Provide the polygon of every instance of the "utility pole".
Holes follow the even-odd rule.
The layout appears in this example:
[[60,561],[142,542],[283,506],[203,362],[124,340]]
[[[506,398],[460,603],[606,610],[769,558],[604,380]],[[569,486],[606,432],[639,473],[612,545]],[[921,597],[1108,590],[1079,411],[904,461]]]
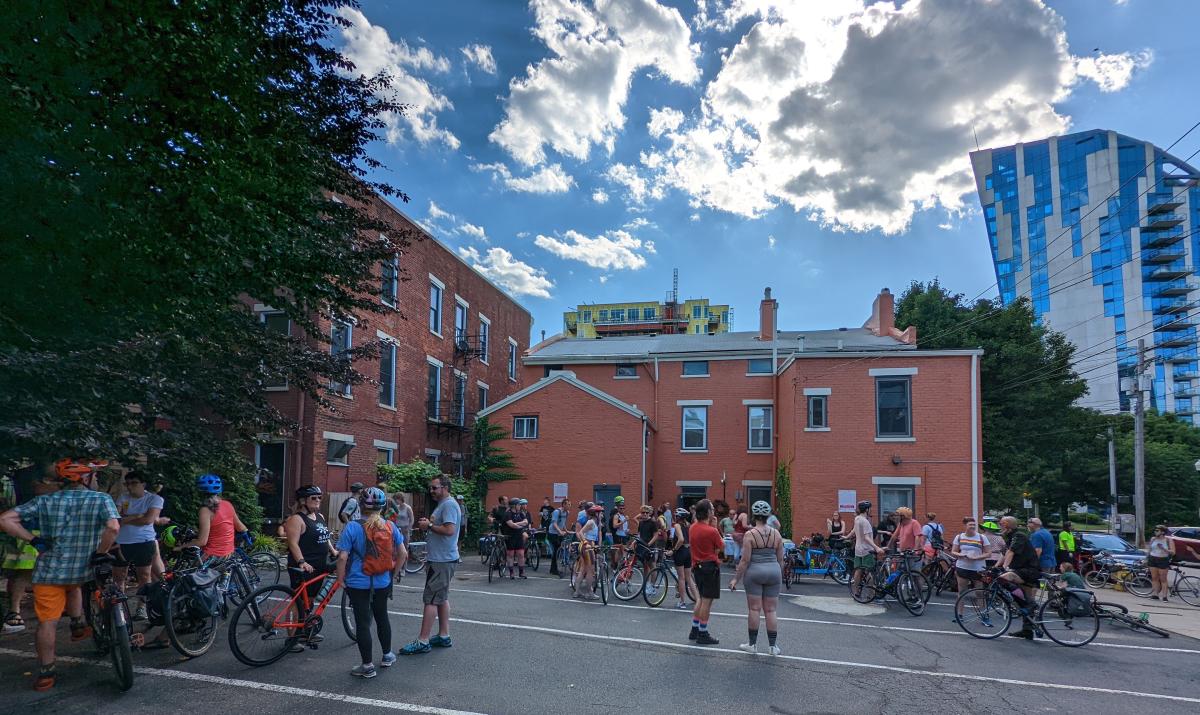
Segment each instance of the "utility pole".
[[1143,387],[1143,378],[1145,371],[1145,339],[1138,339],[1138,354],[1137,371],[1135,379],[1135,431],[1134,454],[1134,503],[1136,526],[1136,544],[1140,547],[1144,545],[1145,527],[1145,466],[1144,462],[1145,398]]
[[1110,533],[1117,534],[1118,513],[1116,473],[1115,448],[1113,429],[1111,425],[1107,429],[1108,438],[1109,479],[1110,493]]

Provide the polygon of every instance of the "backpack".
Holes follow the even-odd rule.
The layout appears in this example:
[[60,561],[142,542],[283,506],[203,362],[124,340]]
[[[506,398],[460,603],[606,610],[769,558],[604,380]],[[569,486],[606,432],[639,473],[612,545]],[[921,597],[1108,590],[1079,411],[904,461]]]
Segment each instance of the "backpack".
[[362,558],[362,570],[365,575],[370,576],[392,573],[395,569],[396,561],[394,549],[394,537],[392,531],[392,526],[385,522],[383,527],[368,528],[364,519],[356,522],[363,528],[365,540],[365,546]]
[[944,545],[943,534],[943,530],[940,524],[930,522],[930,535],[929,540],[931,546],[942,548]]

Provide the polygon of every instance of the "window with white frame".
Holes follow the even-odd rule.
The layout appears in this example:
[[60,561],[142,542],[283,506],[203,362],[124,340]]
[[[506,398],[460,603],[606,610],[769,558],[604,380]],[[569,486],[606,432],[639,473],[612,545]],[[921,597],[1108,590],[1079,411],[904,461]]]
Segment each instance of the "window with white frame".
[[876,383],[877,437],[912,437],[911,402],[911,378],[907,376],[901,377],[878,377]]
[[656,309],[652,307],[648,307],[643,309],[643,320],[647,321],[651,321],[655,319],[656,315]]
[[534,416],[519,416],[514,418],[514,422],[512,436],[513,439],[536,439],[538,436],[538,417]]
[[377,464],[390,465],[394,463],[394,448],[377,447]]
[[580,322],[585,323],[592,323],[592,310],[586,310],[582,312]]
[[637,364],[618,364],[616,367],[615,377],[622,378],[637,378]]
[[331,465],[344,466],[348,466],[348,461],[349,455],[355,444],[354,442],[343,438],[326,438],[327,450],[326,463]]
[[437,421],[440,415],[440,399],[441,376],[442,366],[429,361],[428,365],[427,386],[427,418]]
[[708,361],[683,361],[682,374],[686,376],[709,376],[709,365]]
[[[260,312],[259,319],[266,331],[284,336],[290,336],[290,320],[285,313],[277,311]],[[286,390],[289,384],[285,376],[275,379],[262,380],[263,388],[269,390]]]
[[807,398],[807,428],[812,429],[825,429],[829,427],[828,403],[829,395],[809,395]]
[[455,320],[455,339],[456,343],[462,343],[466,340],[468,324],[468,306],[461,302],[456,301]]
[[485,365],[489,363],[488,353],[489,355],[490,329],[490,321],[480,313],[479,317],[480,321],[479,336],[480,361]]
[[707,418],[708,410],[707,406],[683,406],[682,411],[682,442],[684,450],[707,450]]
[[[335,320],[332,324],[331,331],[331,354],[336,357],[341,357],[351,349],[353,328],[352,324],[348,322]],[[332,382],[330,388],[332,392],[348,397],[351,395],[351,387],[349,383]],[[348,357],[342,359],[348,360]]]
[[488,385],[478,384],[478,401],[479,411],[486,409],[489,403],[489,389]]
[[599,310],[598,315],[598,322],[604,323],[608,321],[608,310]]
[[517,343],[510,338],[509,340],[508,363],[507,367],[509,379],[515,381],[517,374]]
[[749,449],[769,451],[772,447],[772,413],[773,409],[771,406],[751,405],[748,409],[749,435]]
[[453,422],[460,426],[465,425],[466,419],[466,392],[467,380],[466,375],[456,371],[454,375],[454,388],[452,404],[453,416]]
[[443,286],[437,282],[431,280],[430,287],[429,331],[437,335],[441,336],[441,318]]
[[396,304],[398,291],[399,275],[398,257],[393,257],[381,262],[381,300],[386,304],[394,307]]
[[774,371],[771,358],[757,358],[747,360],[747,374],[772,374]]
[[395,407],[396,364],[397,348],[396,343],[390,340],[382,340],[380,348],[379,404],[388,407]]
[[625,309],[614,309],[610,311],[610,321],[616,323],[625,322]]

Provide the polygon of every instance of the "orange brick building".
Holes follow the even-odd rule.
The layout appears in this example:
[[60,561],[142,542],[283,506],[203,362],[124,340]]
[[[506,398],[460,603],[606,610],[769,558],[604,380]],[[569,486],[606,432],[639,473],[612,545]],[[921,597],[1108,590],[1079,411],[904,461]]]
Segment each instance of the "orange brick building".
[[553,338],[531,348],[523,361],[526,387],[481,412],[511,432],[501,445],[512,453],[524,480],[503,484],[504,492],[539,502],[545,495],[605,501],[620,493],[633,503],[688,504],[705,497],[747,504],[760,499],[774,502],[775,469],[782,463],[790,468],[794,535],[825,530],[824,520],[837,510],[850,513],[856,500],[872,500],[876,514],[903,504],[950,521],[982,511],[979,350],[919,350],[914,329],[895,329],[893,296],[885,288],[875,301],[870,319],[863,328],[811,331],[778,331],[777,306],[768,289],[760,307],[760,331],[709,336],[667,335],[589,339]]

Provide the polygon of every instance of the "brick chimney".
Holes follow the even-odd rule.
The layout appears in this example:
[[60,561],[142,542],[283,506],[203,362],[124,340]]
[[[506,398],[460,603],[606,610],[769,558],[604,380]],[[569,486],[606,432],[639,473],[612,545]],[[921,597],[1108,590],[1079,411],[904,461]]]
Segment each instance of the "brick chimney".
[[906,344],[916,344],[916,326],[911,326],[901,332],[895,326],[895,316],[894,297],[887,288],[883,288],[873,303],[872,314],[864,326],[874,334],[883,337],[892,337]]
[[760,303],[760,330],[758,339],[766,341],[774,339],[776,333],[777,317],[777,302],[771,296],[771,288],[767,287],[764,291],[764,297]]

